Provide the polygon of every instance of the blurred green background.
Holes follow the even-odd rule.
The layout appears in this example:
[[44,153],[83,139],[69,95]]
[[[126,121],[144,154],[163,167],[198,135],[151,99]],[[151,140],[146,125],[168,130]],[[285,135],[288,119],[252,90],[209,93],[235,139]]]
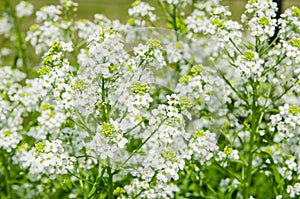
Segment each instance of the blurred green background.
[[[123,22],[127,21],[128,17],[127,11],[130,6],[135,0],[73,0],[79,3],[78,18],[83,18],[92,19],[95,13],[100,13],[104,14],[111,19],[118,19]],[[230,10],[232,11],[233,15],[233,19],[238,20],[240,16],[244,9],[244,5],[246,4],[247,0],[222,0],[222,4],[230,6]],[[56,0],[27,0],[34,4],[36,9],[37,9],[45,5],[56,4],[60,1]],[[283,0],[283,5],[284,9],[293,5],[300,7],[300,0]],[[4,4],[4,0],[0,0],[0,11],[3,10]],[[153,5],[156,0],[144,0]],[[14,0],[9,0],[14,4],[20,1]]]

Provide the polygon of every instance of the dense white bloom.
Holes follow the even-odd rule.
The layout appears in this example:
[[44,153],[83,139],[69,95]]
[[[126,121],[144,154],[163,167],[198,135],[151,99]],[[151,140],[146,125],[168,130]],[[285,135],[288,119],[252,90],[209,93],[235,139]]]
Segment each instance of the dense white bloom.
[[10,30],[12,29],[13,25],[10,21],[8,16],[7,15],[3,15],[2,18],[0,15],[0,35],[5,35],[3,36],[8,37],[9,35]]
[[12,129],[5,129],[5,128],[0,130],[0,147],[9,153],[13,151],[12,150],[16,148],[18,143],[20,142],[22,138],[21,134]]
[[142,18],[148,16],[150,21],[155,21],[156,19],[156,15],[151,11],[153,11],[156,9],[148,4],[149,3],[137,1],[136,2],[132,8],[128,9],[128,14],[131,16],[136,17],[140,17]]
[[34,155],[30,169],[30,173],[33,174],[38,174],[43,173],[48,175],[52,178],[56,178],[56,175],[69,173],[68,172],[68,171],[72,171],[74,167],[75,158],[73,157],[69,157],[65,152],[61,140],[54,140],[50,142],[46,140],[36,144]]
[[[256,1],[249,1],[246,5],[246,9],[245,13],[247,13],[242,15],[242,22],[247,23],[250,31],[250,34],[259,38],[261,42],[269,40],[267,39],[273,36],[275,32],[275,28],[277,24],[277,20],[273,18],[276,16],[277,6],[278,5],[274,2],[265,0],[258,0]],[[249,19],[247,15],[246,14],[252,14],[250,18]]]
[[61,11],[59,6],[49,5],[51,6],[42,7],[39,12],[38,10],[36,13],[36,18],[37,22],[40,22],[49,20],[58,21],[60,18]]
[[19,18],[20,18],[24,17],[29,16],[33,13],[34,7],[33,5],[28,2],[24,1],[21,1],[16,7],[16,13]]
[[300,195],[300,183],[298,183],[294,184],[292,187],[292,185],[288,185],[287,188],[287,190],[286,190],[289,195],[291,198],[295,198],[296,196]]
[[241,73],[244,77],[245,76],[247,79],[252,78],[256,81],[261,79],[259,78],[261,77],[264,70],[263,63],[264,65],[264,61],[261,59],[259,57],[258,53],[257,53],[253,51],[248,51],[243,54],[245,55],[239,55],[236,61],[235,60],[235,65],[239,68],[237,68]]

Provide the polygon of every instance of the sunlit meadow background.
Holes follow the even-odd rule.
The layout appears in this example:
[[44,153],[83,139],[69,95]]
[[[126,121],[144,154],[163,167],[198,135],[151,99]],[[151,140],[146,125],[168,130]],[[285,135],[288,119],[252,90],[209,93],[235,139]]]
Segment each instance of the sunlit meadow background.
[[[80,4],[78,12],[78,18],[83,18],[92,19],[95,13],[101,13],[105,15],[111,19],[118,19],[122,22],[126,22],[128,18],[127,10],[134,1],[135,0],[74,0]],[[230,6],[230,9],[233,14],[232,18],[238,21],[244,9],[244,7],[247,1],[245,0],[222,0],[223,4]],[[53,4],[57,4],[59,0],[27,0],[36,6],[34,7],[37,9],[43,6]],[[300,6],[300,0],[283,0],[283,10],[291,5]],[[2,11],[4,6],[4,1],[0,0],[0,11]],[[149,2],[151,5],[154,2],[150,0],[145,0],[145,2]],[[13,0],[11,2],[15,3],[19,1]]]

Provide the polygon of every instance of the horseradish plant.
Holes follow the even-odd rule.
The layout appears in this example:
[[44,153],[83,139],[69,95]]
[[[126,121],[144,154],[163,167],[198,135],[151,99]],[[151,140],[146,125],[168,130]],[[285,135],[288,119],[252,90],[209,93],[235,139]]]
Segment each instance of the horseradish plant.
[[[277,4],[269,0],[249,0],[239,23],[230,19],[231,12],[217,0],[188,1],[172,0],[157,0],[153,5],[140,1],[134,2],[128,11],[129,19],[125,24],[96,13],[93,20],[76,20],[78,4],[69,0],[61,0],[59,5],[45,6],[35,13],[37,22],[26,31],[27,17],[33,14],[34,8],[30,3],[22,1],[15,6],[9,0],[5,0],[3,12],[0,19],[1,50],[0,57],[0,108],[1,198],[194,198],[296,198],[300,195],[299,172],[300,165],[299,142],[300,109],[298,94],[300,90],[300,8],[290,7],[276,20]],[[274,40],[270,40],[278,25],[279,31]]]

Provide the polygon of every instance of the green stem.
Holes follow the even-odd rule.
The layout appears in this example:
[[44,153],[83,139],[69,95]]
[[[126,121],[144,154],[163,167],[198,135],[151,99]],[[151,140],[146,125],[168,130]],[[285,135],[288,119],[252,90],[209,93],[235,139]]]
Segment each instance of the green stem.
[[129,157],[121,164],[122,165],[118,167],[118,170],[117,168],[115,172],[116,174],[119,170],[120,169],[136,154],[150,139],[159,129],[162,124],[163,124],[166,119],[164,119],[152,133],[145,139],[137,149],[133,151]]
[[114,198],[113,194],[114,190],[113,183],[113,175],[110,164],[110,160],[108,158],[108,165],[107,169],[108,177],[108,199],[112,199]]
[[14,9],[13,8],[9,0],[5,0],[5,3],[9,10],[13,21],[15,32],[16,30],[16,37],[17,41],[16,45],[16,49],[18,49],[17,55],[16,55],[14,63],[14,67],[16,67],[18,57],[19,58],[21,58],[22,62],[22,68],[26,73],[30,71],[27,71],[26,58],[26,53],[24,41],[24,37],[23,37],[19,22],[19,20]]
[[254,151],[255,139],[257,132],[258,124],[260,116],[259,116],[257,104],[257,87],[258,83],[256,82],[252,82],[252,87],[253,91],[251,108],[252,114],[251,125],[250,134],[249,149],[248,154],[249,152],[248,162],[248,166],[246,170],[246,175],[244,181],[244,198],[247,199],[248,199],[250,194],[250,190],[252,179],[252,172],[253,166],[252,164],[254,156]]
[[6,152],[4,151],[2,158],[3,162],[4,172],[5,183],[6,197],[4,198],[10,199],[12,198],[12,194],[10,184],[10,180],[11,180],[9,171],[8,166],[9,168],[9,162],[8,157]]

